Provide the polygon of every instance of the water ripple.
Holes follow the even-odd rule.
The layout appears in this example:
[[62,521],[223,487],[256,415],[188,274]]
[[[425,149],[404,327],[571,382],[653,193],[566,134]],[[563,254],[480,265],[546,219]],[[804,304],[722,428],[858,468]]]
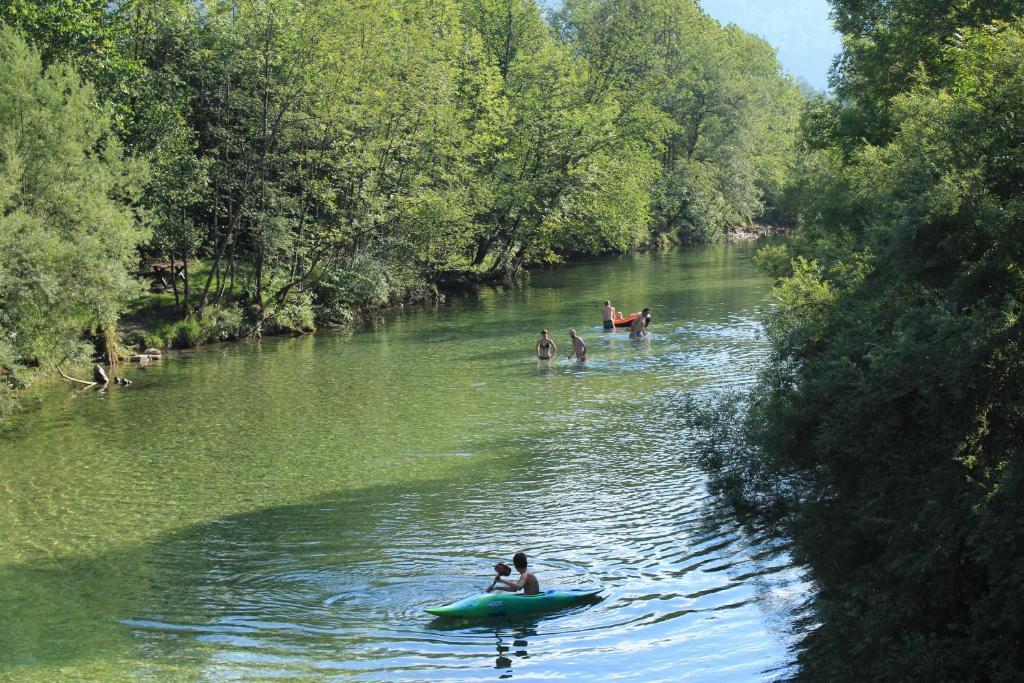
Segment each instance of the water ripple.
[[[787,673],[794,628],[810,589],[807,577],[771,529],[744,526],[707,493],[704,476],[691,465],[679,408],[684,398],[749,385],[767,349],[757,320],[768,282],[751,270],[748,252],[711,250],[629,258],[538,274],[524,290],[487,290],[436,309],[404,309],[383,326],[362,332],[207,349],[151,369],[132,368],[135,393],[111,391],[99,402],[83,397],[37,415],[34,428],[14,430],[0,478],[0,519],[9,533],[1,548],[9,559],[0,596],[6,604],[33,606],[18,618],[33,625],[0,654],[27,679],[232,680],[478,681],[510,678],[531,680],[726,681],[771,679]],[[432,619],[422,608],[477,592],[490,581],[489,567],[522,548],[544,587],[601,587],[601,602],[521,622],[465,623]],[[600,330],[592,317],[609,290],[623,307],[650,305],[656,313],[654,334],[640,341]],[[550,326],[561,349],[569,324],[583,331],[592,357],[584,368],[564,359],[540,364],[530,355],[537,329]],[[67,633],[69,645],[34,636],[44,633]],[[96,663],[79,662],[81,652],[95,652]]]

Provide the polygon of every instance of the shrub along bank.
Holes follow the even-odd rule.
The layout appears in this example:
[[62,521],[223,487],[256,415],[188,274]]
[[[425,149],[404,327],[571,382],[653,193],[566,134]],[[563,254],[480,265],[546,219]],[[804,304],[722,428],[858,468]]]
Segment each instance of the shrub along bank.
[[942,3],[942,13],[902,3],[833,1],[847,40],[836,83],[839,98],[812,103],[804,120],[805,151],[795,186],[800,189],[801,225],[789,244],[760,252],[761,265],[779,276],[775,305],[765,321],[773,352],[756,389],[714,410],[697,410],[698,449],[716,488],[738,504],[783,521],[818,584],[814,624],[801,645],[799,678],[810,680],[1020,680],[1024,677],[1023,596],[1024,389],[1024,125],[1024,24],[1019,3]]

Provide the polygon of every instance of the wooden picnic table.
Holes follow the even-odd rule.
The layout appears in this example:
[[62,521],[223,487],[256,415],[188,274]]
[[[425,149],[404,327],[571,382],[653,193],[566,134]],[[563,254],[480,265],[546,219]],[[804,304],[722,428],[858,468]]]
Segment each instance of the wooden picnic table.
[[147,264],[145,269],[138,272],[139,277],[151,277],[151,289],[165,291],[173,288],[173,280],[176,278],[184,278],[185,261],[177,259],[173,261],[152,261]]

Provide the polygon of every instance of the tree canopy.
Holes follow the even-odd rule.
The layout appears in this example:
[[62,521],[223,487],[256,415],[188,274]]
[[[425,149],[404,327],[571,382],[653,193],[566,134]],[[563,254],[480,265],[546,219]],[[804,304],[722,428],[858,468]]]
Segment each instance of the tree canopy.
[[[1024,20],[991,21],[1021,8],[1001,3],[853,2],[835,1],[837,21],[847,36],[847,51],[840,62],[837,99],[810,103],[804,117],[804,150],[796,177],[801,227],[788,245],[766,248],[758,258],[780,278],[775,305],[766,322],[773,353],[756,389],[718,411],[697,413],[702,456],[718,488],[738,502],[786,520],[819,585],[815,614],[820,624],[803,640],[801,677],[813,680],[1018,680],[1024,673],[1024,655],[1017,638],[1024,607],[1019,589],[1024,543],[1019,526],[1022,478],[1024,297],[1024,213],[1024,131],[1020,124],[1024,75]],[[884,112],[884,119],[859,118],[868,111]],[[927,13],[941,3],[949,12]]]
[[[3,55],[5,70],[15,74],[18,58],[38,63],[40,84],[62,75],[69,96],[46,100],[70,118],[87,109],[83,133],[58,142],[75,145],[83,159],[80,199],[103,195],[112,218],[89,223],[121,271],[111,277],[97,325],[109,329],[134,295],[126,276],[150,261],[181,263],[181,276],[168,281],[182,323],[152,343],[182,343],[346,321],[360,308],[429,295],[440,282],[513,279],[526,267],[666,242],[719,240],[729,224],[754,221],[781,206],[781,188],[794,160],[801,91],[780,69],[772,49],[761,40],[708,18],[693,0],[593,0],[569,2],[549,23],[534,0],[369,0],[360,3],[288,0],[139,0],[126,3],[13,0],[0,5],[10,49]],[[24,186],[9,200],[35,206],[46,200],[43,186]],[[8,306],[4,327],[18,336],[31,323]],[[67,315],[67,335],[87,333],[95,321]],[[25,349],[17,363],[39,364],[53,354]],[[5,156],[10,174],[30,162]],[[40,272],[67,282],[48,266]]]
[[83,333],[104,334],[112,332],[127,299],[136,289],[128,272],[134,268],[137,246],[146,236],[130,207],[135,176],[132,167],[122,161],[120,144],[112,131],[110,111],[98,102],[92,87],[83,83],[73,69],[58,63],[44,69],[39,56],[9,27],[0,29],[0,101],[0,333],[0,378],[7,387],[23,383],[22,369],[29,365],[51,367],[89,357],[89,344],[83,344]]

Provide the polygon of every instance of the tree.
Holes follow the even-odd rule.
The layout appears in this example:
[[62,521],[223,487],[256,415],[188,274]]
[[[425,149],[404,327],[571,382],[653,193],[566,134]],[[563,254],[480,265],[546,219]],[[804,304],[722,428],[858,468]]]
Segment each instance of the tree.
[[727,224],[751,221],[765,211],[765,197],[774,200],[781,194],[793,157],[793,147],[801,98],[797,85],[782,75],[774,51],[765,42],[731,26],[724,28],[701,11],[693,0],[569,0],[558,17],[559,32],[587,66],[590,93],[613,97],[622,104],[617,124],[647,144],[660,159],[662,169],[653,188],[654,232],[686,241],[711,241],[718,239]]
[[649,218],[649,188],[653,178],[648,147],[620,122],[621,102],[609,93],[591,92],[585,65],[574,58],[568,46],[558,43],[550,30],[541,20],[536,5],[518,0],[491,0],[471,3],[465,20],[484,36],[484,47],[502,76],[502,93],[507,103],[508,118],[501,133],[505,141],[498,155],[478,168],[479,184],[488,188],[487,200],[477,210],[471,264],[499,275],[512,276],[525,264],[558,260],[572,254],[597,253],[628,249],[645,240]]
[[[1019,524],[1024,466],[1020,437],[1024,430],[1023,282],[1019,275],[1023,262],[1024,131],[1018,122],[1024,88],[1024,21],[969,28],[941,57],[949,73],[942,89],[920,84],[886,101],[892,129],[886,144],[823,149],[813,158],[819,179],[804,218],[812,221],[787,248],[797,255],[777,289],[777,303],[766,322],[774,353],[757,387],[747,398],[746,418],[731,420],[704,416],[709,431],[701,449],[720,489],[762,510],[783,511],[820,588],[815,610],[821,623],[803,642],[802,676],[814,680],[1015,680],[1024,675],[1024,656],[1015,639],[1024,611],[1019,589],[1024,543]],[[778,250],[763,258],[780,267]]]
[[855,139],[864,139],[877,144],[886,142],[894,131],[890,103],[895,96],[910,91],[915,85],[942,86],[953,78],[954,62],[951,58],[966,29],[1017,16],[1021,10],[1018,0],[831,0],[836,29],[843,35],[843,52],[833,67],[831,82],[836,89],[837,103],[843,110],[844,134]]
[[38,366],[47,371],[65,362],[79,361],[88,355],[87,333],[105,334],[109,341],[120,313],[137,287],[131,276],[136,247],[146,235],[127,205],[137,181],[131,167],[122,162],[120,145],[112,133],[110,112],[98,104],[92,87],[82,83],[73,68],[58,62],[44,69],[39,55],[13,30],[4,26],[0,31],[0,148],[0,324],[5,383],[9,386],[19,383],[27,366]]

